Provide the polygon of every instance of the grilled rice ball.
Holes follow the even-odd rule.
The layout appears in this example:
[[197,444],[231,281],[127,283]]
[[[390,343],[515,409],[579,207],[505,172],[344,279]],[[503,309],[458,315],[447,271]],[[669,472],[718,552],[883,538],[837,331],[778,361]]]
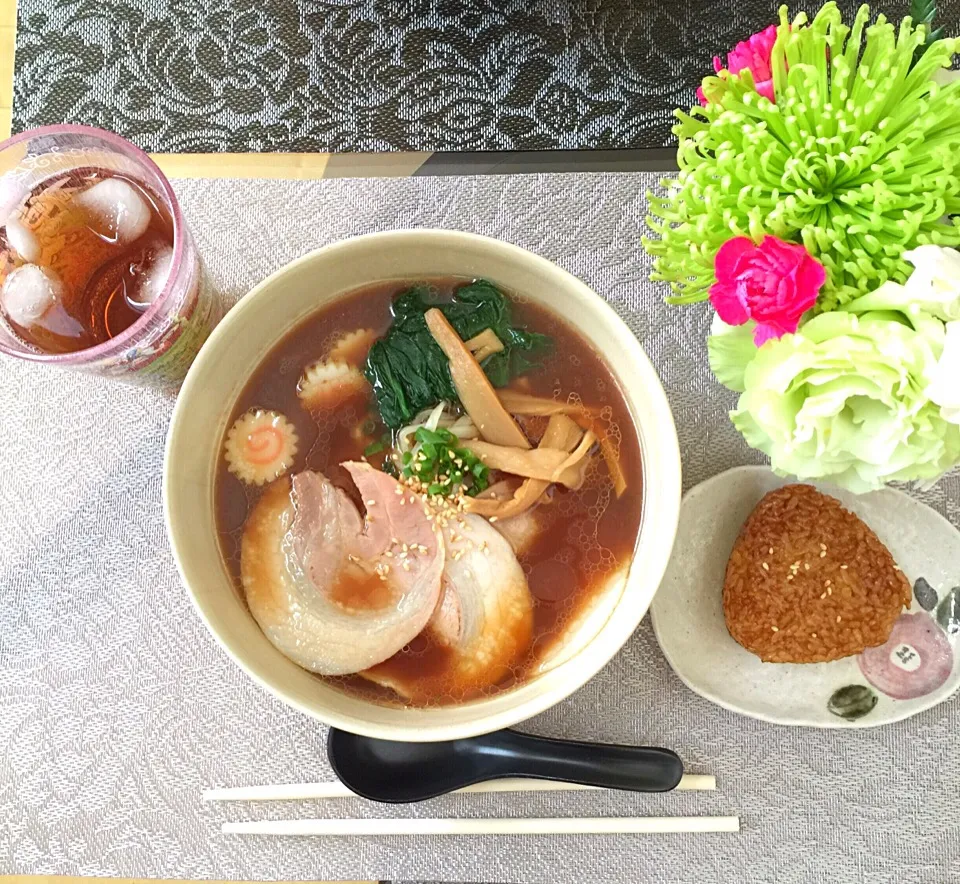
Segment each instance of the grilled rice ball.
[[884,545],[866,524],[837,501],[808,485],[793,484],[769,493],[759,503],[742,528],[727,565],[723,594],[724,617],[730,634],[740,644],[766,662],[793,663],[825,662],[849,656],[886,642],[903,607],[911,604],[911,586]]

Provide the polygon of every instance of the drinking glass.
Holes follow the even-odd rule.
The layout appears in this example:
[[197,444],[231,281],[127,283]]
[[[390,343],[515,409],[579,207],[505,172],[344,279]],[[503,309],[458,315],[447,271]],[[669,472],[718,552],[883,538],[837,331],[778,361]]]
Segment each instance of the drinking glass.
[[102,343],[72,352],[47,352],[20,337],[0,313],[0,352],[35,363],[83,371],[167,389],[176,389],[207,336],[222,316],[223,308],[209,281],[172,189],[164,174],[141,149],[112,133],[85,126],[59,125],[24,132],[0,143],[0,227],[32,196],[41,193],[46,183],[60,181],[72,173],[122,177],[137,184],[157,202],[172,223],[172,255],[166,281],[142,315],[127,328]]

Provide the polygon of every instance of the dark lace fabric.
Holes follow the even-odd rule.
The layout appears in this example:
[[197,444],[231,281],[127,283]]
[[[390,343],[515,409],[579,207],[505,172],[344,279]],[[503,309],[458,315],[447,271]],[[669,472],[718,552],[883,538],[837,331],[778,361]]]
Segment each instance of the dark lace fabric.
[[[717,54],[776,20],[776,0],[308,0],[20,0],[13,122],[16,130],[67,121],[110,128],[151,150],[173,152],[256,151],[464,151],[663,147],[671,143],[672,109],[693,102],[695,88]],[[941,19],[956,34],[960,0],[941,0]],[[907,11],[907,0],[889,0],[872,8],[897,20]],[[841,0],[846,13],[859,4]]]

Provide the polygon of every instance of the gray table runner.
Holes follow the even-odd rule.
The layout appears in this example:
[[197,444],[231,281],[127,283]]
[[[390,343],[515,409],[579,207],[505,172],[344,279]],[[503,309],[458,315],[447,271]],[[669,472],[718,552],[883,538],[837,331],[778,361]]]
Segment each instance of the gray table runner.
[[[673,108],[691,103],[702,76],[713,72],[712,59],[776,20],[779,0],[681,0],[303,0],[20,0],[13,117],[15,130],[66,121],[109,128],[153,151],[200,152],[231,151],[480,151],[663,147],[670,143]],[[941,22],[955,36],[960,15],[959,0],[940,0]],[[909,0],[882,0],[873,7],[896,21],[909,10]],[[822,0],[790,4],[813,15]],[[860,0],[838,0],[850,16]]]
[[[452,797],[409,808],[384,808],[359,801],[229,807],[199,803],[204,786],[328,779],[323,727],[269,697],[230,662],[204,630],[180,585],[165,538],[160,499],[162,447],[172,403],[120,385],[45,371],[4,360],[0,367],[0,872],[215,878],[375,878],[552,884],[629,881],[815,884],[860,881],[941,883],[960,880],[960,805],[956,753],[960,703],[956,698],[913,719],[877,730],[825,732],[771,726],[717,708],[686,689],[667,666],[646,623],[601,674],[563,703],[525,725],[541,735],[674,746],[692,771],[717,774],[718,792],[656,796],[606,794]],[[644,344],[661,373],[679,425],[687,487],[735,464],[756,461],[726,420],[733,399],[710,378],[705,359],[706,308],[666,308],[638,244],[651,176],[636,174],[434,179],[179,183],[182,204],[217,283],[233,298],[295,256],[348,235],[403,226],[446,226],[491,234],[535,250],[580,276],[610,300]],[[262,839],[221,836],[223,819],[309,815],[470,815],[487,816],[741,814],[741,835],[527,838]],[[927,495],[927,501],[960,525],[960,481],[952,477]]]

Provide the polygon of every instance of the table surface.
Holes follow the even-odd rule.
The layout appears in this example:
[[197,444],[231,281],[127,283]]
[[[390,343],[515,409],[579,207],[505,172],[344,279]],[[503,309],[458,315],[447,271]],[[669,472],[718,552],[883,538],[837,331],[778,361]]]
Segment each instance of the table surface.
[[[953,754],[960,714],[957,697],[908,721],[875,730],[821,731],[781,727],[738,716],[693,695],[669,669],[646,622],[603,672],[564,702],[523,726],[531,732],[561,737],[671,746],[693,771],[716,774],[718,791],[654,796],[608,794],[450,797],[410,808],[383,808],[362,802],[236,807],[200,803],[203,787],[329,779],[322,726],[271,698],[230,662],[201,625],[181,587],[165,537],[160,496],[162,449],[172,403],[158,395],[84,377],[61,375],[6,360],[0,362],[0,447],[7,467],[0,476],[0,820],[0,873],[251,879],[363,878],[571,884],[633,880],[680,882],[778,881],[787,884],[960,881],[960,807]],[[217,284],[232,300],[277,268],[312,248],[353,234],[399,227],[442,226],[490,234],[532,249],[580,276],[611,302],[646,348],[660,373],[677,419],[687,487],[738,463],[758,462],[727,421],[733,398],[710,378],[705,356],[708,309],[666,307],[638,243],[651,176],[598,174],[298,182],[178,181],[183,208]],[[225,837],[218,830],[225,819],[329,814],[528,816],[740,814],[744,825],[740,835],[669,835],[656,837],[283,839]],[[925,495],[927,501],[960,525],[960,479],[953,477]]]
[[[673,108],[693,104],[696,85],[712,70],[711,59],[777,19],[778,0],[742,0],[736,3],[695,0],[591,0],[569,3],[553,0],[219,0],[20,0],[13,105],[14,130],[72,121],[109,128],[153,151],[196,153],[222,152],[527,151],[660,148],[672,143]],[[959,0],[939,0],[941,21],[954,33],[960,16]],[[886,0],[873,6],[895,20],[908,12],[910,0]],[[861,0],[838,0],[850,15]],[[805,7],[812,15],[819,0]],[[11,12],[13,0],[0,0]]]

